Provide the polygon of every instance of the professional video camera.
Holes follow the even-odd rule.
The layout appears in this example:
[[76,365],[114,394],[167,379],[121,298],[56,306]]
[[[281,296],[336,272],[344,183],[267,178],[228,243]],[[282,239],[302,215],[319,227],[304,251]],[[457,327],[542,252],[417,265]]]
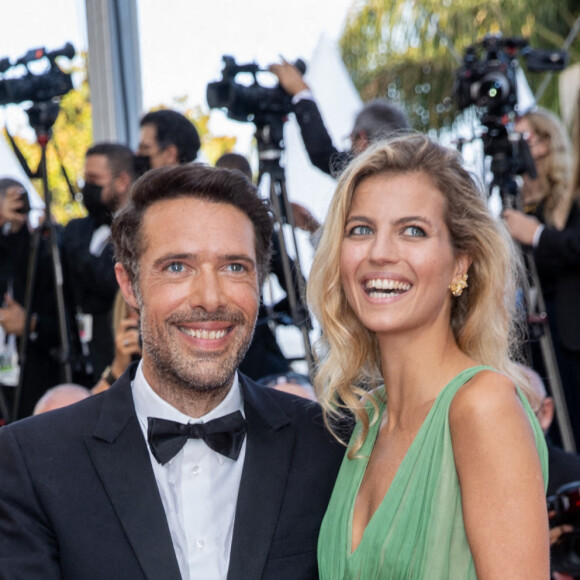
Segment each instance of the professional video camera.
[[484,155],[491,157],[491,171],[494,177],[492,186],[499,186],[504,206],[512,206],[518,188],[512,177],[526,173],[532,178],[536,178],[536,170],[526,141],[522,139],[520,134],[508,130],[508,126],[517,112],[519,103],[518,56],[525,57],[528,70],[532,72],[563,70],[567,63],[567,54],[563,51],[547,51],[528,48],[528,39],[518,38],[503,38],[498,35],[488,35],[483,40],[472,45],[466,49],[463,63],[457,72],[454,91],[458,109],[463,110],[470,106],[475,106],[482,125],[485,129],[482,135]]
[[455,91],[458,108],[462,110],[472,105],[485,109],[487,114],[498,116],[514,111],[518,105],[517,74],[518,66],[517,56],[521,54],[526,60],[527,68],[530,72],[559,71],[566,67],[568,57],[565,51],[548,51],[528,48],[529,40],[522,38],[505,38],[495,35],[488,35],[481,41],[467,48],[463,64],[457,73]]
[[[286,298],[270,309],[270,321],[285,324],[294,324],[300,329],[304,343],[305,360],[312,366],[310,341],[308,333],[312,329],[305,301],[305,281],[302,273],[292,214],[292,209],[287,195],[284,168],[280,162],[284,149],[284,124],[289,114],[293,109],[292,96],[287,93],[278,82],[272,88],[258,83],[258,73],[266,72],[275,78],[267,69],[262,69],[255,63],[237,64],[232,56],[223,56],[222,80],[208,83],[206,93],[208,105],[212,108],[225,108],[229,118],[243,122],[253,122],[256,128],[255,136],[257,147],[259,164],[258,187],[262,185],[264,176],[268,176],[270,200],[275,218],[275,230],[278,247],[277,253],[280,259],[280,268],[283,273]],[[294,249],[293,264],[287,252],[287,242],[283,231],[285,223],[290,226],[292,244]],[[250,74],[253,80],[249,85],[242,84],[236,76],[243,73]],[[294,63],[303,75],[307,67],[305,63],[299,59]]]
[[[60,49],[48,52],[44,48],[32,49],[25,55],[12,64],[8,58],[0,59],[0,73],[5,74],[10,68],[22,65],[26,68],[25,74],[17,78],[0,78],[0,105],[30,101],[35,103],[49,101],[58,96],[64,95],[73,89],[70,73],[66,73],[59,68],[55,60],[59,55],[72,59],[76,53],[72,44],[68,43]],[[29,69],[29,64],[44,58],[48,59],[49,69],[41,74],[35,74]]]
[[[274,87],[266,87],[259,84],[257,77],[258,72],[267,72],[255,63],[243,64],[237,64],[232,56],[222,56],[224,66],[222,70],[222,80],[209,83],[206,90],[208,105],[212,108],[226,108],[228,112],[228,117],[238,121],[246,122],[251,121],[257,124],[263,123],[277,117],[281,118],[289,114],[292,110],[292,97],[278,84]],[[236,82],[236,76],[240,73],[250,73],[253,77],[253,82],[249,87]],[[306,67],[304,62],[299,59],[295,63],[298,69],[304,74]]]
[[548,511],[554,514],[550,518],[550,528],[568,524],[573,527],[573,531],[562,535],[556,544],[552,545],[551,552],[552,567],[556,571],[576,576],[580,575],[580,480],[559,487],[555,495],[547,497]]

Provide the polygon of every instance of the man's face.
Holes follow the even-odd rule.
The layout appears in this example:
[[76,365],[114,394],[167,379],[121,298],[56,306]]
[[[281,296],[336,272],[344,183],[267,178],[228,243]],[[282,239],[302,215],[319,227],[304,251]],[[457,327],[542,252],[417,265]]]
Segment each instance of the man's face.
[[117,195],[115,180],[109,166],[107,156],[97,154],[87,156],[85,160],[84,177],[85,182],[102,187],[101,198],[102,203],[109,207],[115,207]]
[[171,146],[161,149],[157,140],[157,130],[155,125],[149,124],[141,126],[140,137],[140,141],[137,153],[138,155],[148,157],[150,162],[151,169],[169,166],[178,164],[174,154],[175,147]]
[[137,293],[132,287],[121,265],[117,265],[118,279],[128,304],[139,309],[143,344],[143,368],[145,376],[153,388],[160,384],[169,385],[173,388],[201,393],[210,393],[230,386],[235,372],[251,342],[259,303],[259,289],[253,224],[243,212],[228,204],[220,204],[194,198],[182,198],[156,202],[146,211],[143,222],[144,247],[140,262],[140,274]]
[[0,227],[3,227],[8,221],[10,224],[10,229],[11,233],[17,233],[26,222],[28,217],[28,213],[30,206],[26,192],[20,184],[16,186],[11,186],[6,188],[5,192],[0,192]]

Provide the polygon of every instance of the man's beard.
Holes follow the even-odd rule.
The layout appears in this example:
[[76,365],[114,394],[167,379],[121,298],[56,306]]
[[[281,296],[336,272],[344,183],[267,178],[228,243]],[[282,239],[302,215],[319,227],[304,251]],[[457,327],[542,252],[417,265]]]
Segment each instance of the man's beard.
[[[144,353],[151,362],[158,381],[162,381],[165,386],[171,385],[182,391],[188,391],[203,394],[217,393],[229,389],[236,371],[243,359],[252,341],[255,321],[249,322],[239,310],[229,309],[209,314],[203,311],[194,311],[188,314],[174,314],[156,325],[150,321],[145,307],[141,306],[140,311],[141,329]],[[173,339],[173,334],[180,332],[178,327],[183,324],[209,321],[232,322],[234,326],[235,339],[224,352],[196,351],[193,347],[189,353]]]

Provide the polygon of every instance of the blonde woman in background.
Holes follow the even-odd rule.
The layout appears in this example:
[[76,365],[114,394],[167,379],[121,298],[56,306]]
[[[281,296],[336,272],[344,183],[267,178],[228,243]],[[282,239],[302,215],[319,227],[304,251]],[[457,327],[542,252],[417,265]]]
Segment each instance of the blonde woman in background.
[[123,373],[132,361],[141,358],[141,344],[139,328],[139,314],[127,305],[121,293],[122,292],[118,292],[115,299],[113,310],[113,329],[115,340],[115,355],[111,365],[107,366],[97,384],[92,388],[91,393],[96,394],[108,389]]
[[[548,317],[548,321],[576,445],[580,450],[580,310],[577,305],[580,294],[580,210],[578,203],[580,192],[580,118],[577,114],[574,131],[575,135],[575,161],[572,156],[572,147],[564,125],[556,115],[541,108],[522,117],[515,127],[525,135],[535,162],[538,175],[537,180],[531,180],[525,176],[521,194],[524,211],[504,210],[503,216],[507,227],[514,240],[532,249]],[[532,342],[530,346],[533,368],[549,383],[550,378],[545,371],[543,357],[537,344]]]

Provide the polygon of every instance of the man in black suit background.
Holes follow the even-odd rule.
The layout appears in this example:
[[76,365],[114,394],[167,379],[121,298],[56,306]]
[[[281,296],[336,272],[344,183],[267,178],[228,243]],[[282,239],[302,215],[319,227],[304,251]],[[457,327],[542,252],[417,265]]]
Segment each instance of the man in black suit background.
[[270,69],[278,78],[283,89],[292,96],[293,110],[300,128],[303,142],[311,163],[320,170],[334,177],[338,175],[351,160],[373,143],[390,135],[410,131],[410,125],[406,115],[402,109],[385,99],[376,99],[366,103],[356,116],[350,136],[351,146],[350,151],[340,151],[335,148],[325,126],[320,112],[309,87],[304,80],[301,71],[294,65],[284,60],[279,64],[270,65]]
[[140,139],[137,152],[140,172],[150,169],[189,163],[193,162],[196,158],[201,145],[200,137],[193,123],[179,112],[169,109],[160,109],[145,114],[140,121]]
[[131,149],[121,144],[103,141],[92,146],[86,151],[84,171],[83,201],[89,216],[71,220],[63,230],[63,270],[68,291],[72,296],[81,345],[76,348],[85,352],[83,358],[75,357],[74,380],[90,388],[95,384],[114,356],[114,344],[112,326],[112,310],[118,287],[114,272],[113,247],[110,237],[110,228],[114,212],[124,205],[128,199],[130,188],[135,176],[135,157]]
[[108,391],[77,404],[0,428],[0,571],[11,580],[35,578],[83,580],[208,578],[293,580],[317,578],[316,547],[319,528],[344,450],[324,430],[318,407],[309,401],[259,386],[236,371],[251,339],[259,304],[260,285],[268,265],[272,227],[269,211],[248,181],[238,173],[194,164],[150,171],[135,184],[130,202],[116,216],[112,229],[115,245],[117,278],[126,301],[139,310],[144,356],[138,366],[133,365]]

